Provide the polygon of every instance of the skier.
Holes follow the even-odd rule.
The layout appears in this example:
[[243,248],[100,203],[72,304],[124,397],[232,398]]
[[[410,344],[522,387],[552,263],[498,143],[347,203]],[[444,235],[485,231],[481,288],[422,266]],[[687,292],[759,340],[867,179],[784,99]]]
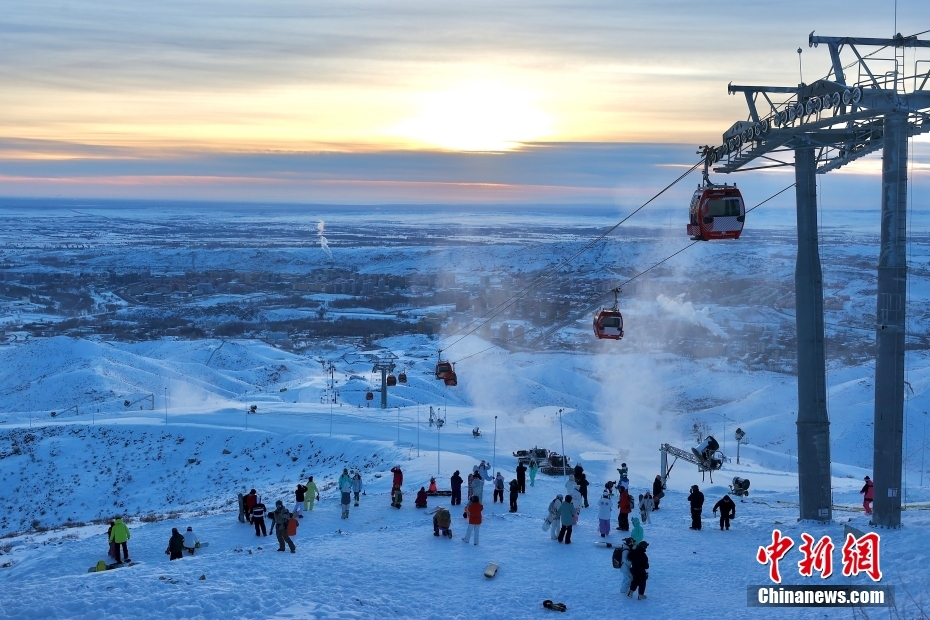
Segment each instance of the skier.
[[445,507],[440,507],[434,512],[433,519],[434,536],[439,536],[441,535],[452,539],[451,522],[451,514]]
[[484,480],[480,473],[476,474],[472,481],[471,488],[471,492],[472,496],[477,496],[479,499],[479,503],[483,503],[483,496]]
[[692,524],[689,529],[696,530],[701,530],[701,516],[704,500],[704,496],[697,485],[692,485],[691,492],[687,498],[690,504]]
[[478,472],[480,476],[483,481],[491,481],[492,477],[489,473],[490,465],[486,463],[486,461],[482,460],[478,468]]
[[643,523],[649,522],[654,503],[652,494],[647,490],[645,494],[640,497],[640,516]]
[[503,504],[504,497],[505,481],[503,476],[501,472],[498,472],[494,479],[493,496],[493,503],[497,503],[498,499]]
[[587,496],[589,483],[587,479],[586,474],[582,473],[578,480],[578,484],[580,495],[583,501],[584,509],[589,507],[588,497]]
[[362,480],[360,472],[356,472],[352,479],[352,490],[354,494],[354,506],[357,507],[359,506],[359,501],[363,486]]
[[128,528],[120,517],[115,517],[109,536],[109,542],[114,544],[115,559],[117,564],[124,563],[120,559],[120,547],[122,550],[122,556],[125,562],[130,562],[127,543],[131,536]]
[[401,509],[403,497],[401,487],[398,486],[393,488],[392,495],[392,506],[398,509]]
[[863,505],[866,515],[871,515],[872,513],[871,505],[873,501],[874,493],[874,487],[869,475],[864,477],[865,482],[863,487],[860,491],[861,494],[864,494]]
[[479,496],[477,495],[471,497],[471,502],[465,509],[468,520],[468,525],[465,536],[462,540],[467,543],[470,542],[472,532],[474,532],[475,538],[474,545],[477,546],[479,538],[479,531],[482,520],[481,514],[483,509]]
[[305,496],[307,489],[307,487],[299,483],[298,482],[295,492],[295,503],[293,511],[299,518],[303,518],[302,511],[305,500]]
[[427,508],[427,493],[425,487],[421,486],[420,490],[417,493],[415,500],[415,508]]
[[265,505],[262,503],[258,503],[253,508],[250,515],[253,526],[254,525],[256,536],[265,536],[267,535],[265,523],[266,509]]
[[509,493],[510,507],[510,512],[515,514],[518,510],[518,506],[517,503],[520,490],[520,482],[516,479],[512,479],[509,484],[510,494]]
[[314,500],[319,501],[319,490],[311,475],[306,486],[304,509],[308,511],[312,511],[314,506]]
[[519,462],[517,468],[516,467],[517,480],[519,487],[519,492],[525,494],[526,492],[526,479],[527,467],[521,462]]
[[195,549],[199,547],[200,543],[199,539],[193,531],[192,527],[188,526],[186,532],[183,536],[183,546],[192,556],[195,552]]
[[653,482],[652,498],[653,496],[653,510],[659,510],[659,504],[662,497],[664,497],[664,490],[661,478],[658,474]]
[[620,487],[620,494],[617,505],[619,510],[618,517],[618,525],[617,529],[621,531],[629,531],[629,515],[632,511],[634,507],[634,503],[632,497],[630,496],[626,487]]
[[606,488],[598,502],[598,510],[599,528],[600,536],[603,538],[609,535],[612,505],[609,491]]
[[571,495],[566,495],[559,508],[559,512],[561,527],[557,540],[561,543],[570,544],[572,529],[575,522],[575,508],[573,504]]
[[633,528],[632,526],[631,536],[637,543],[641,542],[644,538],[644,531],[641,524],[639,519],[637,517],[633,517],[632,520]]
[[718,509],[720,510],[720,530],[729,530],[730,524],[730,520],[735,517],[736,508],[735,504],[728,494],[727,494],[713,506],[713,514],[716,516]]
[[560,509],[563,499],[563,495],[559,494],[550,502],[548,509],[548,515],[544,522],[543,530],[550,529],[551,540],[557,540],[558,534],[560,527]]
[[285,545],[289,546],[291,553],[296,553],[296,547],[290,537],[288,530],[288,525],[290,520],[290,514],[281,500],[276,500],[276,508],[273,513],[276,535],[279,546],[278,551],[285,552]]
[[649,562],[646,554],[647,542],[643,541],[638,543],[635,549],[631,551],[628,555],[631,567],[630,570],[632,577],[632,581],[627,596],[632,597],[633,591],[639,589],[638,600],[646,599],[645,591],[646,581],[648,577]]
[[530,482],[530,487],[534,486],[536,476],[539,471],[539,464],[534,460],[530,462],[529,470]]
[[463,479],[461,478],[459,470],[456,470],[450,480],[450,484],[452,492],[451,501],[451,505],[461,505],[461,494]]
[[179,532],[177,528],[172,528],[172,533],[168,543],[168,547],[166,549],[165,554],[170,556],[170,560],[180,559],[183,557],[184,541],[184,536]]
[[438,489],[435,477],[431,477],[428,489],[428,492],[433,493],[437,493]]
[[403,483],[403,472],[399,466],[395,466],[390,470],[393,474],[393,486],[397,487],[401,487]]

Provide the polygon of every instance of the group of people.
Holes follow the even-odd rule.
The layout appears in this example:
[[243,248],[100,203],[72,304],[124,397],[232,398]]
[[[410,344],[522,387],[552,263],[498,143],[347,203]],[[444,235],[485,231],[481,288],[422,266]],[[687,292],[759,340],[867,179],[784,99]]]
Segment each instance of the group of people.
[[165,551],[165,554],[170,556],[169,560],[175,560],[183,557],[183,552],[186,551],[191,555],[195,554],[195,550],[201,546],[201,542],[190,525],[184,534],[181,534],[177,528],[172,528],[172,533]]

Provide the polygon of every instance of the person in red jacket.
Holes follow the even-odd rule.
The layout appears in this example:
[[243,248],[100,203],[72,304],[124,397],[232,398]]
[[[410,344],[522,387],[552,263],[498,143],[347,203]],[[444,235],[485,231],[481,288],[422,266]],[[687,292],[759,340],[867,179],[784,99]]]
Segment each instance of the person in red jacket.
[[247,521],[251,523],[251,512],[254,507],[258,502],[258,498],[257,493],[255,489],[251,489],[248,495],[245,496],[245,512]]
[[629,515],[632,511],[633,507],[633,502],[626,487],[620,486],[620,496],[618,502],[619,513],[618,518],[618,525],[617,529],[623,531],[629,531]]
[[863,506],[865,510],[865,514],[869,515],[872,514],[871,503],[873,502],[874,494],[874,490],[873,483],[868,475],[864,477],[865,483],[863,487],[860,491],[860,493],[864,494]]
[[427,493],[425,488],[421,487],[416,496],[415,501],[415,508],[427,508]]
[[393,473],[393,487],[402,487],[403,481],[403,474],[401,469],[398,465],[389,470]]
[[483,507],[478,496],[473,496],[470,503],[465,510],[468,520],[468,525],[465,536],[462,540],[467,543],[470,542],[472,531],[475,536],[474,545],[478,546],[479,536],[479,531],[482,520],[482,513]]

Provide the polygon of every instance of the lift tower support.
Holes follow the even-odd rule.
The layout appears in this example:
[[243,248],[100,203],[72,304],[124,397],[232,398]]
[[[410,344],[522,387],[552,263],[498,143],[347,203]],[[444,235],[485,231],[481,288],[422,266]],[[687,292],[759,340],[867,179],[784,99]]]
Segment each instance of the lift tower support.
[[[800,519],[823,521],[832,520],[832,495],[829,426],[826,398],[822,271],[818,249],[816,174],[824,174],[882,148],[881,232],[878,271],[874,429],[874,524],[883,527],[900,527],[904,401],[905,318],[907,270],[906,247],[907,138],[930,131],[930,61],[916,57],[930,46],[930,41],[898,34],[891,39],[810,36],[809,47],[827,46],[831,68],[826,78],[793,87],[728,85],[729,94],[743,93],[748,107],[748,120],[737,122],[723,134],[723,145],[703,149],[717,173],[725,173],[795,165],[799,249],[795,271],[798,357],[798,462]],[[849,50],[855,58],[851,65],[842,65],[841,51]],[[873,57],[880,48],[892,48],[894,58]],[[905,63],[905,51],[911,50],[914,58],[911,73]],[[855,67],[855,79],[847,79],[847,69]],[[860,53],[862,48],[878,48],[869,54]]]

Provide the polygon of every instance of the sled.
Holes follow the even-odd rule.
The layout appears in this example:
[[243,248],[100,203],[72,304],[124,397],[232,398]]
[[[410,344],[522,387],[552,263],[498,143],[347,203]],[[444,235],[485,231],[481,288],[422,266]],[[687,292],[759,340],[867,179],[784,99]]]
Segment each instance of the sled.
[[106,564],[105,562],[101,560],[96,565],[89,568],[87,572],[90,573],[98,572],[102,572],[106,570],[111,570],[120,568],[128,566],[133,566],[138,563],[135,562]]
[[563,603],[556,603],[548,599],[543,601],[543,607],[548,609],[561,612],[565,612],[567,608]]
[[493,578],[496,574],[498,570],[499,566],[495,562],[490,562],[485,570],[484,575],[487,578]]
[[446,496],[451,497],[453,491],[449,490],[438,490],[436,491],[427,491],[426,494],[429,497],[433,497]]

